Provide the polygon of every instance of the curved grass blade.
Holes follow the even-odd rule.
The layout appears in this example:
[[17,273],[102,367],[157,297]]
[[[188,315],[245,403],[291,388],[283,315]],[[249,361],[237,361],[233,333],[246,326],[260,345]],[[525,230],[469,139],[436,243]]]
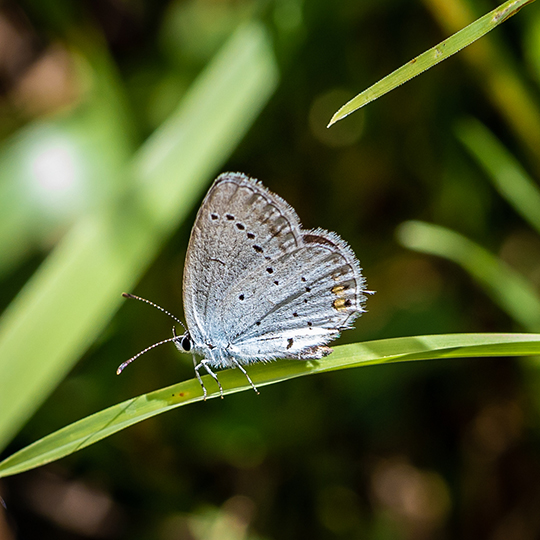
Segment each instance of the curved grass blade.
[[329,127],[358,109],[375,100],[453,55],[479,39],[515,14],[523,7],[535,0],[509,0],[498,7],[432,48],[413,59],[356,96],[339,109],[332,118],[327,127]]
[[[471,357],[540,355],[540,334],[451,334],[447,335],[433,335],[379,340],[336,347],[333,354],[321,361],[306,362],[283,360],[264,365],[260,364],[248,368],[253,382],[259,387],[306,375],[363,366],[418,360]],[[0,478],[26,471],[69,455],[136,423],[175,408],[202,400],[202,391],[197,379],[193,379],[128,400],[85,418],[43,438],[9,457],[0,463]],[[252,391],[250,384],[239,370],[232,369],[220,372],[219,377],[226,395],[246,390]],[[203,380],[208,389],[208,399],[220,396],[217,385],[208,375]]]
[[404,246],[417,251],[443,257],[455,262],[461,266],[481,284],[492,299],[505,311],[524,327],[531,331],[540,331],[540,300],[534,287],[526,279],[488,251],[460,234],[443,227],[418,221],[409,221],[400,225],[397,231],[398,238]]

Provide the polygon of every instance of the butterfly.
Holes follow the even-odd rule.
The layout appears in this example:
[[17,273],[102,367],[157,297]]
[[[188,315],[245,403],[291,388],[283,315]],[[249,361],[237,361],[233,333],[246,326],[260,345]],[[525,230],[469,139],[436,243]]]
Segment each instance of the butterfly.
[[304,230],[294,209],[280,197],[270,191],[259,181],[240,173],[223,173],[214,181],[200,207],[191,233],[184,266],[183,297],[186,326],[175,316],[148,300],[124,292],[125,297],[141,300],[161,310],[183,326],[185,331],[179,336],[173,327],[173,337],[154,344],[123,363],[117,370],[118,375],[129,364],[144,353],[164,343],[173,342],[179,351],[193,354],[194,371],[206,398],[208,393],[199,372],[206,371],[216,382],[223,399],[223,389],[214,369],[238,368],[245,376],[254,390],[259,393],[244,366],[281,358],[304,360],[322,359],[333,351],[326,344],[340,336],[341,331],[350,328],[357,317],[363,313],[367,290],[359,262],[352,250],[337,234],[320,229]]

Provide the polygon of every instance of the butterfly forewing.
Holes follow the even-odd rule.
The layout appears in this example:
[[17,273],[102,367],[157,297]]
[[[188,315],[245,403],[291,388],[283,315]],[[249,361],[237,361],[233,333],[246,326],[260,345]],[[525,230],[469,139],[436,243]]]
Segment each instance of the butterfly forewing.
[[220,307],[228,290],[260,264],[260,258],[271,258],[296,249],[301,241],[300,225],[295,212],[285,201],[270,192],[259,183],[241,174],[226,173],[220,176],[210,189],[198,213],[192,232],[186,256],[183,289],[185,315],[193,341],[216,342],[223,338],[223,326],[228,323],[222,319]]

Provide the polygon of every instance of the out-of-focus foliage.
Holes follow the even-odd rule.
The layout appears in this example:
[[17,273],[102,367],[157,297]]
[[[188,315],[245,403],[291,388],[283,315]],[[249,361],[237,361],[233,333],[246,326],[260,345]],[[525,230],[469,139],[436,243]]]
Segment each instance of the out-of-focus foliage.
[[414,58],[363,91],[343,105],[332,117],[327,127],[329,127],[361,108],[442,62],[469,46],[506,21],[517,13],[526,5],[536,0],[508,0],[486,14],[460,29],[449,37]]
[[[523,322],[486,293],[477,278],[452,263],[403,248],[396,240],[396,227],[408,220],[426,221],[451,230],[500,259],[537,294],[540,281],[540,238],[512,197],[506,200],[499,181],[489,179],[489,152],[481,157],[482,133],[463,132],[464,120],[475,117],[535,184],[539,177],[540,117],[540,9],[535,2],[473,46],[327,130],[328,119],[348,99],[497,5],[483,0],[341,0],[252,0],[120,1],[28,0],[0,6],[0,301],[8,318],[31,276],[50,275],[59,249],[88,221],[132,206],[141,180],[146,194],[138,211],[150,211],[154,195],[175,178],[185,178],[186,202],[169,233],[152,236],[141,221],[128,243],[155,238],[150,256],[135,260],[131,278],[117,278],[118,296],[128,286],[181,316],[181,278],[185,248],[198,202],[216,170],[240,170],[259,178],[296,208],[306,227],[320,226],[340,232],[360,257],[373,295],[355,331],[344,333],[343,342],[431,333],[524,331]],[[503,359],[473,359],[383,366],[325,374],[264,388],[260,396],[246,393],[187,407],[145,422],[52,465],[1,481],[0,493],[9,508],[0,514],[0,537],[173,539],[186,538],[531,538],[539,536],[540,470],[538,371],[534,363]],[[66,424],[135,395],[193,377],[189,359],[180,360],[173,347],[154,351],[118,379],[113,372],[121,361],[168,334],[170,321],[140,305],[128,304],[99,335],[77,345],[88,352],[7,446],[5,456]],[[201,139],[186,138],[189,157],[208,142],[208,166],[187,173],[180,153],[165,169],[143,168],[144,158],[157,142],[179,141],[166,132],[182,107],[206,104],[194,98],[239,31],[252,25],[259,29],[263,54],[244,46],[234,59],[256,58],[247,70],[223,71],[223,82],[229,90],[244,77],[263,81],[259,86],[239,85],[261,98],[240,102],[241,126],[230,111],[237,92],[203,122],[189,116]],[[88,297],[104,258],[90,259],[94,265],[68,298],[82,310],[46,314],[19,330],[21,348],[56,318],[59,349],[78,316],[99,328]],[[130,250],[107,235],[112,244],[103,246],[120,268]],[[26,402],[47,396],[17,378]],[[229,151],[215,150],[211,134],[219,132]],[[213,84],[206,96],[214,105],[224,94]],[[274,56],[279,68],[279,85],[261,113],[260,108],[275,88]],[[54,285],[62,291],[61,271]],[[109,315],[120,304],[110,300]],[[24,375],[19,359],[12,367]]]
[[[201,185],[231,151],[274,86],[275,68],[267,37],[260,25],[247,25],[239,28],[194,83],[181,101],[176,111],[144,143],[116,178],[129,180],[129,185],[115,200],[87,212],[81,211],[79,217],[10,306],[0,323],[0,377],[5,388],[0,394],[0,409],[5,412],[0,419],[0,446],[25,421],[101,331],[120,301],[117,291],[119,287],[131,288],[154,257],[157,249],[188,211],[191,202],[201,191]],[[57,176],[39,169],[32,178],[42,182]],[[62,170],[62,163],[69,158],[63,155],[56,164]],[[27,336],[27,328],[36,329]],[[47,149],[44,154],[49,158],[51,150]]]

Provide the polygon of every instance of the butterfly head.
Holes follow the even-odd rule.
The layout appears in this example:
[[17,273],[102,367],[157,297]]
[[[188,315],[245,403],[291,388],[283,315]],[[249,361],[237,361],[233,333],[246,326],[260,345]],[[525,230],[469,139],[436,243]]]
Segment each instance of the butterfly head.
[[190,335],[188,331],[181,335],[177,335],[176,332],[175,327],[173,327],[173,342],[177,348],[181,352],[189,352],[192,350],[193,342]]

